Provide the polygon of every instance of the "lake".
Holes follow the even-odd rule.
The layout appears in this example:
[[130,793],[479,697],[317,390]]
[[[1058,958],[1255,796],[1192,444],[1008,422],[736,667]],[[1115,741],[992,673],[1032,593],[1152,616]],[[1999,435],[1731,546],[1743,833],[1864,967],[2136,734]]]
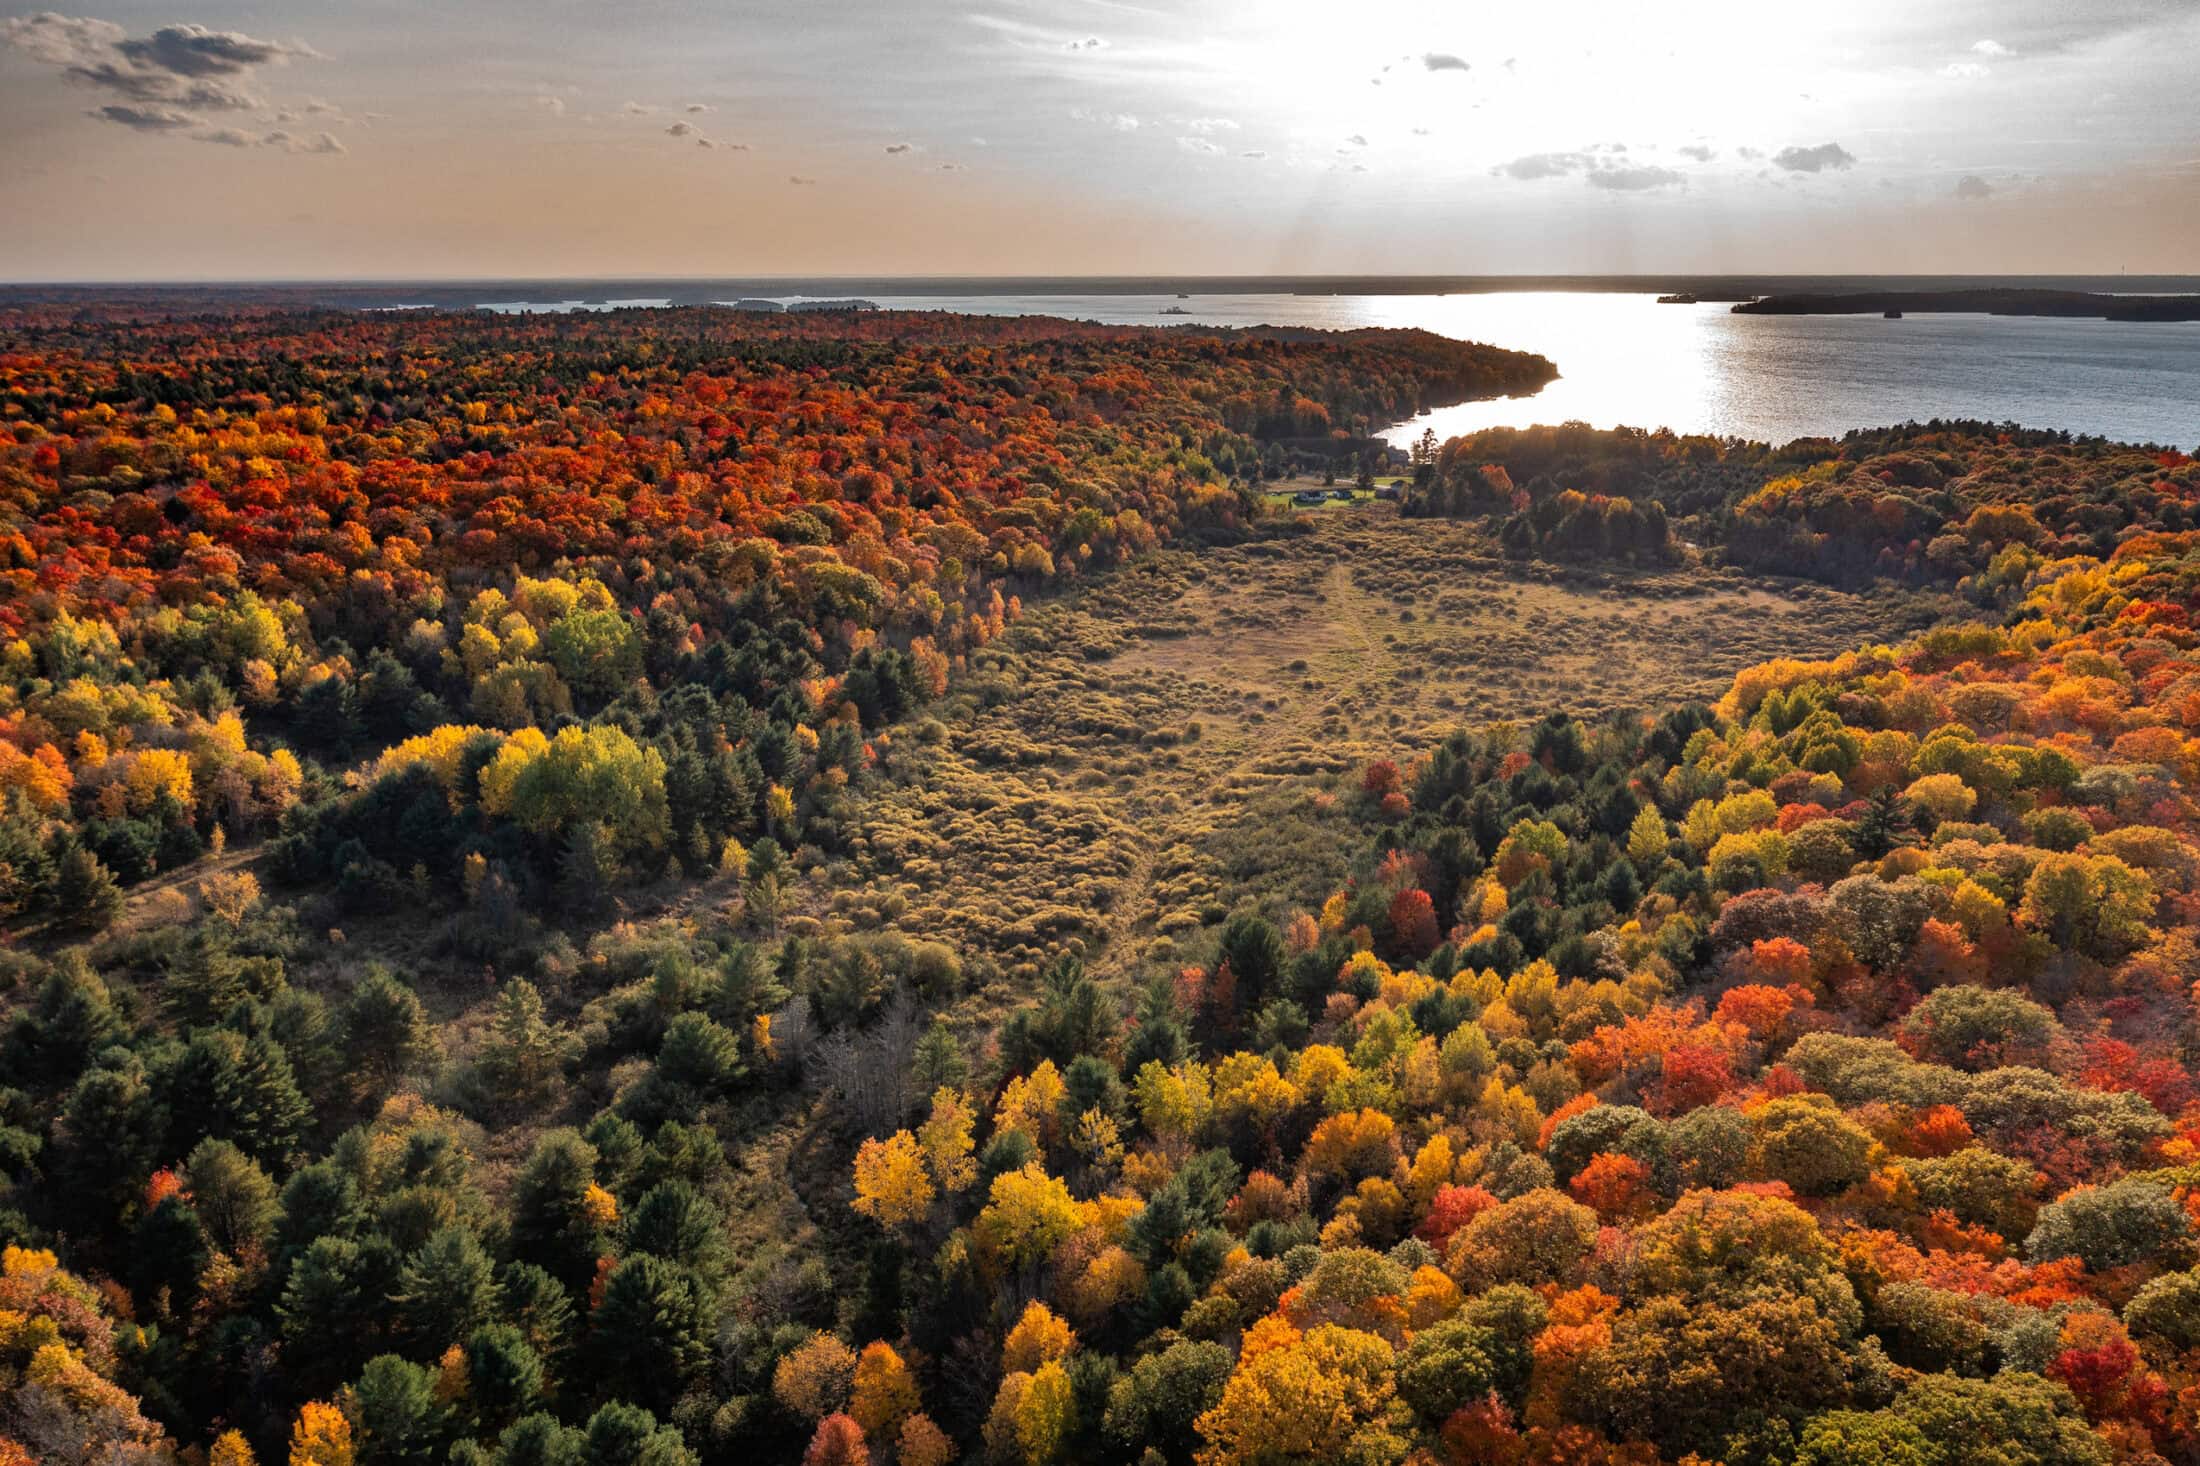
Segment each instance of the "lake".
[[1119,324],[1176,325],[1408,326],[1546,355],[1562,375],[1535,396],[1459,404],[1387,431],[1401,445],[1432,427],[1441,439],[1482,428],[1580,420],[1601,428],[1623,425],[1778,441],[1936,417],[1966,417],[2200,449],[2200,323],[2142,323],[1950,314],[1906,317],[1734,315],[1725,304],[1659,305],[1653,295],[1600,292],[1527,292],[1447,295],[1072,295],[868,296],[884,308],[995,314],[1047,314]]
[[[1459,404],[1387,430],[1385,437],[1401,446],[1431,428],[1441,439],[1483,428],[1579,420],[1598,427],[1633,426],[1779,442],[1939,416],[2004,422],[2200,450],[2200,323],[2149,323],[1957,314],[1914,314],[1908,317],[1734,315],[1726,304],[1660,305],[1653,294],[1600,290],[1435,294],[1151,293],[861,294],[884,308],[1016,315],[1037,314],[1132,325],[1411,327],[1541,354],[1556,362],[1561,377],[1534,396]],[[599,310],[671,297],[493,303],[495,310]]]

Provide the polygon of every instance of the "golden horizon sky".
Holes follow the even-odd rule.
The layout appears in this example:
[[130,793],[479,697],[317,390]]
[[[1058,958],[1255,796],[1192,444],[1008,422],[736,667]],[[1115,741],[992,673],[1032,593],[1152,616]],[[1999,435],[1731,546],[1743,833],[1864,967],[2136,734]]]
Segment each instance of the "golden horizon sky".
[[2200,132],[2185,72],[2200,48],[2200,7],[2173,0],[1947,0],[1933,6],[1866,0],[1818,13],[1723,0],[1667,5],[1561,0],[1496,17],[1420,0],[1379,0],[1347,10],[1295,0],[1118,1],[514,0],[155,7],[131,1],[77,14],[0,5],[0,280],[1099,274],[2200,273]]

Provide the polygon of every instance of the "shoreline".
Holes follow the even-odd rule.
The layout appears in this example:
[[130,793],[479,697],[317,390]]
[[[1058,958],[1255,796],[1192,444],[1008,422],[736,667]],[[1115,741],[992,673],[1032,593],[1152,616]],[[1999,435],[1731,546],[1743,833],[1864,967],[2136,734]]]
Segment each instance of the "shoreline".
[[1959,313],[2151,323],[2200,322],[2200,294],[2124,295],[2103,292],[1994,287],[1981,289],[1931,290],[1891,290],[1831,294],[1809,293],[1773,295],[1733,305],[1733,314],[1779,315],[1904,314]]

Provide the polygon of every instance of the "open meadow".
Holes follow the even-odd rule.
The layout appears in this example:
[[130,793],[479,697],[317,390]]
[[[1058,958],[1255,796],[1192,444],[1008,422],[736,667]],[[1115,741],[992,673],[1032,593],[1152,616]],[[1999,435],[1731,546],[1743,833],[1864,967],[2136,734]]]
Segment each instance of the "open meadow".
[[1507,561],[1477,528],[1454,520],[1402,520],[1390,505],[1367,504],[1288,515],[1266,534],[1223,549],[1168,549],[1031,609],[1004,638],[983,650],[926,719],[894,739],[890,780],[870,804],[846,866],[828,869],[829,922],[936,935],[1003,965],[997,1003],[1016,1002],[1039,967],[1064,946],[1117,975],[1175,955],[1174,939],[1221,921],[1238,892],[1261,889],[1318,901],[1359,852],[1322,779],[1426,749],[1451,730],[1566,711],[1585,716],[1719,695],[1738,669],[1780,655],[1817,656],[1915,631],[1934,616],[1927,598],[1860,594],[1700,567],[1586,570]]

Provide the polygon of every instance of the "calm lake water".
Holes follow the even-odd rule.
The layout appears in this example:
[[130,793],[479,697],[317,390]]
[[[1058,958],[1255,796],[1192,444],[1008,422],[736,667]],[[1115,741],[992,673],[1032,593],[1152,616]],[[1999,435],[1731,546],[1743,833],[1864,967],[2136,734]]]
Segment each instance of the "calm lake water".
[[1654,296],[1606,293],[1507,293],[1441,296],[1061,296],[879,297],[881,307],[1007,314],[1051,314],[1125,324],[1294,325],[1322,327],[1407,326],[1542,354],[1557,363],[1561,377],[1532,397],[1473,402],[1439,410],[1385,434],[1402,445],[1430,427],[1442,438],[1483,428],[1580,420],[1601,428],[1623,425],[1778,441],[1937,417],[1967,417],[2190,448],[2200,447],[2200,323],[2149,324],[1972,315],[1802,317],[1734,315],[1726,304],[1658,305]]
[[[1777,441],[1938,417],[1973,418],[2200,449],[2200,323],[2147,324],[1957,314],[1819,317],[1733,315],[1726,304],[1657,305],[1654,296],[1594,291],[1442,295],[938,295],[865,297],[885,308],[995,314],[1044,314],[1119,324],[1177,325],[1407,326],[1542,354],[1555,362],[1562,376],[1535,396],[1461,404],[1390,429],[1385,436],[1402,445],[1432,427],[1440,438],[1482,428],[1580,420],[1601,428],[1623,425]],[[495,308],[605,309],[610,302],[557,301]]]

